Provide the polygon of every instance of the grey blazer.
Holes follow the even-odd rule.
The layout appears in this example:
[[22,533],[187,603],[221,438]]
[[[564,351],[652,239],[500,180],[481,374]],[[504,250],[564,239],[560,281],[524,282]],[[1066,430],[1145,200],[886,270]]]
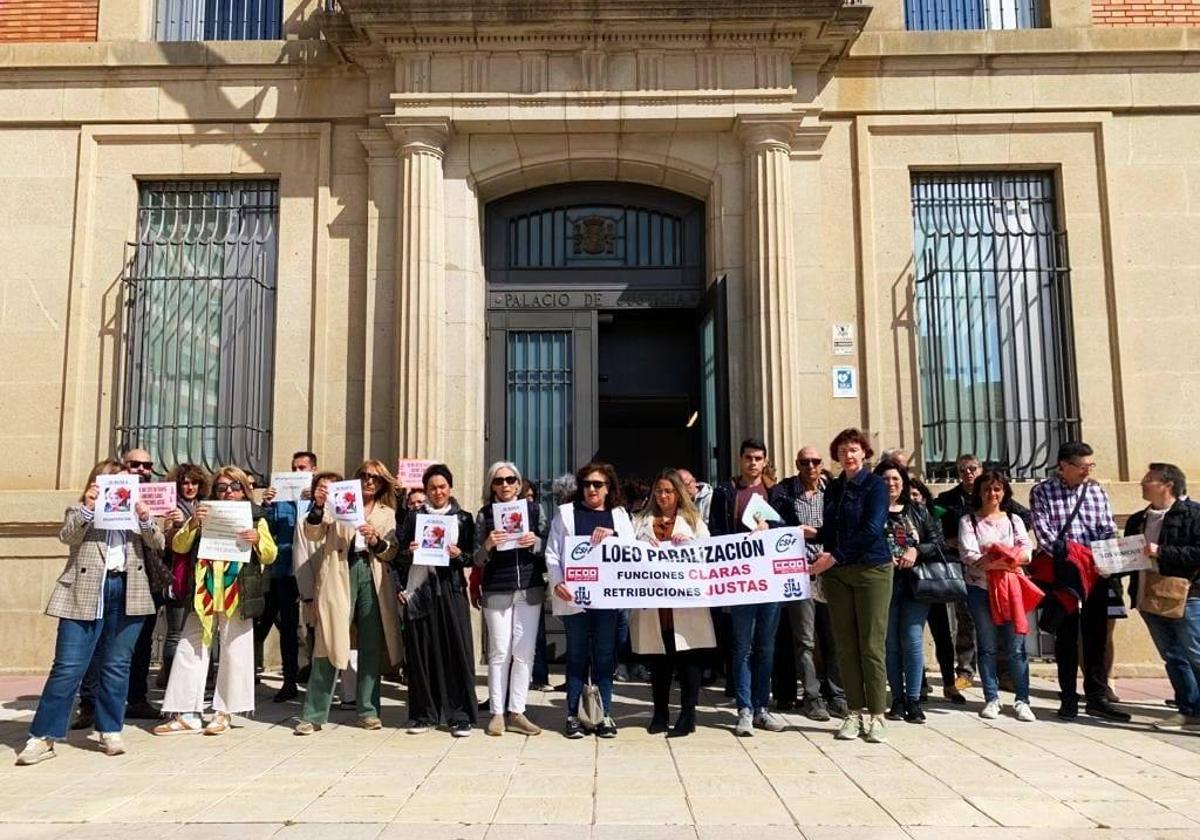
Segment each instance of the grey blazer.
[[[80,620],[95,620],[105,573],[106,532],[92,527],[81,513],[82,505],[77,503],[68,508],[59,538],[71,551],[63,572],[57,579],[45,612],[52,617]],[[164,535],[158,523],[152,519],[150,526],[131,536],[125,543],[126,559],[126,614],[132,616],[154,615],[156,611],[147,574],[146,566],[152,553],[164,550]]]

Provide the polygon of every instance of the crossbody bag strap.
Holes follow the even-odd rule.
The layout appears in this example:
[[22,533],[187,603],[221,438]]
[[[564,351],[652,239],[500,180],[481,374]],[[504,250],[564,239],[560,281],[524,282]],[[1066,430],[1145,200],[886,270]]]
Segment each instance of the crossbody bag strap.
[[1085,483],[1081,487],[1079,496],[1071,513],[1065,521],[1056,538],[1056,543],[1061,543],[1064,539],[1070,527],[1079,514],[1081,508],[1086,495],[1089,484]]

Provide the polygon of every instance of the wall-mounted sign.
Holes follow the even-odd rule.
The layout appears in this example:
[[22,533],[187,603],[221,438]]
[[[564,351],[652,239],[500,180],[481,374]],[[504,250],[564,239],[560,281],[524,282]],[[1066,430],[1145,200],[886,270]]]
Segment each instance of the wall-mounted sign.
[[853,355],[855,351],[855,329],[853,323],[833,323],[832,328],[832,351],[834,356]]
[[833,398],[858,398],[858,393],[856,368],[852,366],[836,366],[832,368]]
[[580,291],[556,289],[552,290],[519,290],[491,291],[488,296],[488,308],[495,310],[536,310],[681,308],[692,309],[699,305],[703,293],[697,290],[614,290]]

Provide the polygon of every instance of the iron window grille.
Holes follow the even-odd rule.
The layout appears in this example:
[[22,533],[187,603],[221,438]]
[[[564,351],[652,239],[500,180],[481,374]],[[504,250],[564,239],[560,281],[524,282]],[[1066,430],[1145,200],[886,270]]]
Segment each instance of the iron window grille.
[[905,0],[905,15],[906,29],[910,31],[977,30],[1011,30],[1045,27],[1046,23],[1041,0]]
[[1074,360],[1067,237],[1058,220],[1054,176],[1049,173],[1007,173],[920,173],[913,176],[912,191],[917,269],[915,302],[925,471],[933,477],[954,480],[954,458],[968,451],[1019,480],[1043,477],[1053,465],[1059,445],[1080,435]]
[[185,462],[211,469],[231,463],[265,476],[270,466],[279,187],[276,181],[231,181],[215,182],[145,182],[140,185],[137,241],[128,245],[123,289],[124,384],[120,425],[116,428],[121,448],[144,447],[164,470]]
[[683,264],[683,224],[680,218],[656,210],[636,207],[595,205],[544,209],[514,217],[508,221],[508,266],[520,269],[558,268],[676,268]]
[[279,40],[282,36],[282,0],[157,0],[155,15],[156,40],[166,42],[214,40]]

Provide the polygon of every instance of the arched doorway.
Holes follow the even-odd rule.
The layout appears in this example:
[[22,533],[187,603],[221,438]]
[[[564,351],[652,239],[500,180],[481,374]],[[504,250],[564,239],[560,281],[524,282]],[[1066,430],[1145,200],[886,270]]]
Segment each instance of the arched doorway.
[[487,453],[489,460],[511,458],[546,492],[552,479],[595,457],[613,462],[621,474],[650,478],[662,466],[688,466],[702,479],[711,480],[727,466],[724,282],[705,283],[705,205],[695,199],[655,187],[623,183],[561,183],[493,201],[486,210],[485,259],[487,270]]

